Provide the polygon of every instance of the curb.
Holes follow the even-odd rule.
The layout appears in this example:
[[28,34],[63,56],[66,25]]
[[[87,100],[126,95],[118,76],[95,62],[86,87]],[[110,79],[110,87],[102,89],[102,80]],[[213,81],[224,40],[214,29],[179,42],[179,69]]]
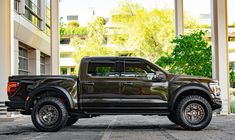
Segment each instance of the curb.
[[12,122],[16,120],[24,117],[23,115],[14,115],[10,117],[4,116],[0,116],[0,123],[5,122]]
[[6,117],[4,118],[0,117],[0,122],[12,122],[16,119],[11,117]]

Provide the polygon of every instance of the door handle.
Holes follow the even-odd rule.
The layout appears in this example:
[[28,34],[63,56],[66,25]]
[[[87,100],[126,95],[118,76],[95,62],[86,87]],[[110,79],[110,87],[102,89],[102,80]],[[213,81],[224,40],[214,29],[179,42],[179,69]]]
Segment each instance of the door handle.
[[92,85],[90,86],[94,85],[94,82],[87,82],[83,84],[88,85]]
[[125,82],[127,83],[123,83],[123,85],[127,85],[130,86],[134,84],[131,82]]

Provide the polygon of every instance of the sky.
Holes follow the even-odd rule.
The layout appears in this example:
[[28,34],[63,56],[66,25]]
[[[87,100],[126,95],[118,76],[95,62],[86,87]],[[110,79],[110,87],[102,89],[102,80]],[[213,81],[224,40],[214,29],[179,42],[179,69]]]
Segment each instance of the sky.
[[[118,7],[118,5],[124,0],[60,0],[59,7],[60,5],[60,17],[63,17],[65,21],[66,20],[66,16],[69,15],[78,15],[79,20],[80,24],[83,24],[90,20],[92,16],[92,12],[94,9],[96,17],[97,16],[106,17],[110,17],[111,14],[114,9]],[[156,1],[160,1],[158,0],[133,0],[133,1],[138,3],[147,8],[150,9],[154,8],[154,5],[156,5]]]
[[[60,5],[60,17],[63,17],[65,22],[66,20],[66,16],[69,15],[78,15],[78,18],[80,25],[86,25],[86,23],[92,19],[92,13],[93,9],[95,12],[95,16],[107,17],[111,17],[110,16],[112,12],[120,3],[124,1],[125,0],[60,0],[59,7]],[[197,17],[201,14],[210,14],[210,0],[184,0],[184,10],[188,12],[191,15]],[[148,9],[159,8],[174,8],[174,0],[129,0],[139,4]],[[235,0],[228,0],[228,23],[230,24],[235,22]]]

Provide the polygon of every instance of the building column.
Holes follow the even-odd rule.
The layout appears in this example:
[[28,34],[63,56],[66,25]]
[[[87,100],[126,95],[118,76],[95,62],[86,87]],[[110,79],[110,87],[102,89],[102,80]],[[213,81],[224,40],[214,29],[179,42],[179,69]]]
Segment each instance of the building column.
[[60,41],[59,36],[59,0],[51,0],[51,41],[50,39],[51,43],[51,74],[54,75],[58,75],[59,73],[59,39]]
[[184,22],[183,13],[183,0],[174,0],[175,10],[175,36],[178,36],[184,32],[184,24],[183,20]]
[[18,75],[19,61],[19,41],[16,39],[14,39],[14,68],[13,66],[14,71],[13,75]]
[[67,67],[67,75],[70,75],[71,71],[71,68],[69,67]]
[[213,78],[219,80],[221,91],[221,98],[223,103],[223,107],[221,113],[222,114],[228,114],[229,112],[229,71],[228,50],[228,39],[227,12],[227,0],[211,0],[212,14],[212,56],[213,64],[212,62],[213,68]]
[[11,74],[11,53],[13,46],[13,29],[12,10],[12,6],[13,1],[11,0],[1,0],[0,3],[0,45],[0,62],[1,66],[0,71],[0,101],[8,100],[7,99],[7,88],[8,76],[12,75]]
[[45,30],[46,22],[45,24],[46,20],[45,22],[46,18],[46,8],[45,4],[46,6],[46,1],[45,0],[41,0],[40,3],[41,7],[40,8],[40,13],[42,20],[40,24],[40,28],[43,32]]
[[40,54],[41,56],[40,50],[36,50],[38,49],[34,50],[29,50],[28,53],[29,56],[28,59],[29,57],[28,62],[29,75],[40,75]]
[[46,75],[50,75],[51,73],[51,67],[50,63],[51,65],[50,58],[51,57],[46,56],[45,59],[45,73]]

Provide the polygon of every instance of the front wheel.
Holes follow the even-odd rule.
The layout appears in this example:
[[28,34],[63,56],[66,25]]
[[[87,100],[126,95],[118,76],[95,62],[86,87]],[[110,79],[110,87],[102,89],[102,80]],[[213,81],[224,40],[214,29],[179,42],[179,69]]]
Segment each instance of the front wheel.
[[35,127],[41,131],[45,131],[50,132],[57,131],[65,126],[66,123],[68,119],[68,114],[67,110],[65,106],[60,99],[52,97],[46,97],[48,98],[43,98],[37,102],[34,106],[31,114],[31,118],[33,123]]
[[167,116],[170,121],[176,124],[179,124],[177,120],[177,118],[174,112],[171,113]]
[[196,95],[189,95],[191,96],[187,96],[180,101],[179,104],[176,109],[176,113],[177,119],[179,122],[179,123],[183,128],[191,130],[200,130],[208,126],[212,118],[212,110],[211,106],[207,100],[200,96]]

